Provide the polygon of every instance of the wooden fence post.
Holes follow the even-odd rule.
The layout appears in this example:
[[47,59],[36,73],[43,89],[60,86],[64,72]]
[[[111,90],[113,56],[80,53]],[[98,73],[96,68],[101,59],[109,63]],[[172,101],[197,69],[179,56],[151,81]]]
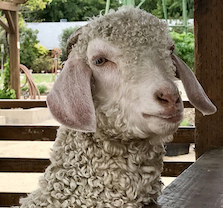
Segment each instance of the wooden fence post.
[[196,154],[197,158],[210,148],[216,147],[223,146],[223,11],[223,5],[222,0],[194,0],[194,11],[195,33],[195,73],[198,79],[201,83],[209,97],[217,107],[218,109],[217,113],[213,115],[203,117],[197,110],[195,114],[196,131],[195,136],[196,150]]
[[9,45],[10,61],[11,79],[11,88],[15,90],[16,94],[16,98],[19,99],[20,97],[20,67],[19,69],[20,62],[20,58],[19,49],[20,45],[19,41],[19,37],[18,18],[18,11],[10,11],[9,14],[11,14],[12,21],[14,24],[14,33],[11,32],[9,35],[9,40],[10,44]]

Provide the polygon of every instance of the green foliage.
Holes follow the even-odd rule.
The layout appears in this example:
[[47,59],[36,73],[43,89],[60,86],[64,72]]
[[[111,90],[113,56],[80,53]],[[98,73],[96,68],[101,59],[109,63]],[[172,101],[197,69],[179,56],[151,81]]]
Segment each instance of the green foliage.
[[[61,20],[59,19],[66,19],[69,21],[82,21],[86,20],[90,17],[96,16],[100,14],[101,11],[105,10],[106,5],[106,1],[104,0],[52,0],[52,2],[46,6],[47,7],[43,10],[36,11],[36,20],[43,20],[49,22],[56,22]],[[117,9],[120,5],[119,0],[112,0],[111,3],[110,8]]]
[[7,62],[6,64],[5,62],[4,69],[4,84],[3,89],[0,89],[0,99],[15,99],[16,97],[15,91],[12,89],[10,89],[10,71],[9,62]]
[[23,91],[27,91],[29,89],[28,85],[26,85],[22,87],[21,90]]
[[[0,47],[2,43],[4,46],[4,53],[2,54],[1,50],[0,49],[0,53],[1,58],[2,56],[3,55],[3,63],[5,63],[9,56],[9,49],[6,37],[7,37],[7,34],[3,27],[0,27]],[[6,24],[7,22],[6,18],[5,18],[0,15],[0,17]]]
[[71,34],[79,28],[80,27],[70,27],[65,29],[62,31],[62,35],[61,33],[59,40],[60,38],[60,47],[62,51],[62,54],[60,58],[61,58],[61,61],[65,61],[67,58],[66,52],[67,40]]
[[37,73],[41,73],[39,72],[44,71],[51,72],[53,68],[53,61],[51,57],[47,56],[40,56],[40,57],[35,59],[32,64],[31,69],[32,67],[33,72]]
[[[165,2],[167,10],[167,15],[169,19],[181,19],[182,15],[182,10],[183,12],[182,5],[182,0],[165,0]],[[164,18],[164,14],[163,9],[162,0],[147,0],[139,7],[153,14],[159,18],[161,19]],[[188,18],[193,18],[193,0],[187,0],[187,8]],[[140,4],[142,0],[135,0],[135,4],[136,6]],[[123,3],[127,1],[123,0],[121,2]]]
[[36,47],[38,52],[37,56],[40,57],[41,56],[45,56],[49,54],[49,50],[44,47],[44,46],[40,44],[36,44],[35,47]]
[[15,99],[16,98],[15,91],[13,89],[1,90],[0,88],[0,99]]
[[34,60],[38,57],[38,49],[34,46],[39,42],[37,39],[37,35],[38,31],[36,29],[35,31],[29,28],[25,25],[21,25],[19,29],[20,35],[20,62],[25,65],[29,68],[32,64]]
[[29,0],[25,3],[24,7],[25,6],[31,10],[31,11],[35,10],[44,9],[48,3],[49,3],[53,0],[37,0],[39,1],[35,0]]
[[48,89],[46,85],[42,84],[41,85],[37,85],[38,91],[39,89],[40,94],[47,92]]
[[36,11],[45,9],[47,4],[48,4],[53,0],[28,0],[26,3],[21,5],[20,8],[20,12],[21,12],[24,19],[28,22],[35,21],[36,19]]
[[[182,15],[183,9],[182,4],[182,0],[166,0],[165,3],[166,3],[167,13],[167,17],[170,19],[182,19]],[[150,12],[154,15],[161,19],[165,18],[164,17],[164,14],[163,9],[162,0],[148,0],[140,7],[143,9]],[[193,18],[193,0],[187,0],[187,14],[188,18]],[[155,5],[156,2],[156,7]]]
[[3,90],[6,90],[10,88],[10,70],[9,61],[5,63],[4,66],[4,70],[3,74],[4,78],[4,85]]
[[193,69],[194,65],[194,35],[191,33],[182,33],[182,34],[174,32],[170,32],[170,35],[173,40],[175,43],[175,54],[179,56],[182,60],[183,59],[188,66]]
[[181,123],[180,126],[191,126],[191,125],[188,121],[184,119]]
[[[148,12],[152,13],[153,10],[157,9],[157,4],[158,0],[147,0],[139,7],[142,9],[146,10]],[[142,0],[137,0],[135,1],[137,6],[138,5],[139,5],[141,1]]]

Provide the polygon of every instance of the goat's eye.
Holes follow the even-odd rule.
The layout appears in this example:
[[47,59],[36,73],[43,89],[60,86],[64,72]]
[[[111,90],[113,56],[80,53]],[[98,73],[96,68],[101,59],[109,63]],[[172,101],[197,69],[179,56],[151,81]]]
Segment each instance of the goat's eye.
[[98,58],[94,60],[94,64],[98,66],[102,66],[104,64],[109,60],[105,59],[107,58],[102,57]]

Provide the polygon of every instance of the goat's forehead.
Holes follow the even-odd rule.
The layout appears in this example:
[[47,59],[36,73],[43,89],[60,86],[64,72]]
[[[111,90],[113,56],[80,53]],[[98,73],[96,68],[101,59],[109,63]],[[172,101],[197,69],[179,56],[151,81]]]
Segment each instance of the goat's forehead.
[[98,38],[105,40],[110,43],[117,46],[128,54],[132,54],[133,50],[137,56],[144,50],[148,50],[149,48],[154,50],[158,50],[162,57],[162,52],[171,47],[173,43],[168,33],[168,29],[165,23],[160,20],[154,16],[146,12],[139,9],[132,8],[126,9],[115,12],[111,12],[107,15],[106,15],[92,19],[88,25],[88,26],[83,28],[83,33],[79,36],[80,44],[79,48],[83,48],[85,43],[86,45],[85,50],[89,41]]
[[111,41],[115,41],[117,43],[123,43],[132,45],[143,44],[148,44],[152,45],[157,43],[157,42],[161,43],[165,41],[167,43],[165,39],[169,39],[168,30],[166,23],[154,16],[142,10],[134,8],[127,8],[116,11],[118,12],[112,12],[106,15],[93,19],[89,25],[89,30],[90,28],[89,35],[92,36],[96,36],[100,35],[102,38],[107,39]]
[[134,63],[138,63],[141,57],[150,57],[149,52],[151,56],[155,54],[161,60],[169,59],[166,57],[170,56],[170,49],[173,44],[173,42],[170,37],[166,23],[165,23],[154,16],[142,10],[135,8],[129,8],[125,7],[120,9],[117,12],[113,11],[106,15],[98,17],[93,18],[90,22],[87,27],[82,27],[82,33],[79,37],[79,40],[76,46],[78,52],[84,56],[86,53],[88,47],[89,41],[93,40],[98,38],[103,40],[120,49],[127,59],[131,60],[131,64]]

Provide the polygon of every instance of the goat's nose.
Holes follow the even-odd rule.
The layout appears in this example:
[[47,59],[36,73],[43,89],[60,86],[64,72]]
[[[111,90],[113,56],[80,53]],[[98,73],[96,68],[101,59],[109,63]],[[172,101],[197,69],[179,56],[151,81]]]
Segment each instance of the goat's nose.
[[177,104],[181,102],[181,100],[180,96],[178,92],[172,92],[168,90],[164,89],[163,90],[159,90],[155,93],[155,97],[158,102],[162,105],[169,106],[175,106]]

